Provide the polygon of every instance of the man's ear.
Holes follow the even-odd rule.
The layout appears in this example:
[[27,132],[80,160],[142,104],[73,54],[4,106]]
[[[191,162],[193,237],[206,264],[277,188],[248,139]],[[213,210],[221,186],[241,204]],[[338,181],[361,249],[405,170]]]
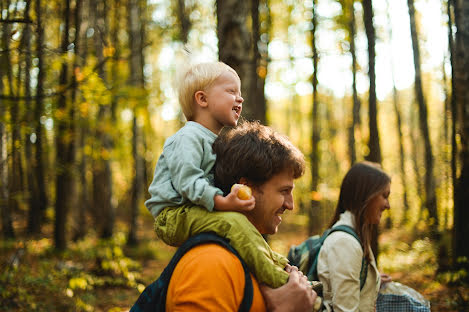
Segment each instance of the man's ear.
[[195,95],[195,100],[198,106],[199,105],[201,107],[207,107],[208,103],[207,100],[207,96],[205,92],[203,91],[196,91],[194,97]]

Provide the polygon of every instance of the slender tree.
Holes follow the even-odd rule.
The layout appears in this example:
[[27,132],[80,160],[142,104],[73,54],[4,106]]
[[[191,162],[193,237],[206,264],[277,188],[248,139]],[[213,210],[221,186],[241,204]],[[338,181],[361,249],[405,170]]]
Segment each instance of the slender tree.
[[[369,153],[366,157],[367,160],[379,163],[381,163],[381,153],[377,123],[377,110],[376,87],[375,58],[375,29],[373,23],[373,9],[371,0],[363,0],[362,5],[363,5],[365,30],[368,42],[368,56],[369,64],[368,73],[370,85],[369,92],[369,140],[368,145],[369,149]],[[378,228],[375,226],[373,234],[371,245],[374,255],[378,256]]]
[[469,90],[467,87],[469,84],[469,3],[466,1],[454,0],[455,23],[457,28],[456,37],[455,58],[454,62],[456,66],[453,69],[455,72],[455,100],[461,115],[461,170],[455,188],[454,210],[453,251],[454,262],[457,267],[462,267],[469,271],[469,248],[467,242],[469,239],[469,229],[465,223],[469,218],[469,211],[466,206],[469,201]]
[[429,217],[431,218],[431,228],[435,235],[438,228],[437,202],[436,200],[435,181],[433,171],[434,163],[427,119],[427,106],[423,92],[420,63],[420,50],[418,40],[418,33],[415,20],[415,15],[414,0],[408,0],[408,5],[413,52],[415,75],[415,81],[414,85],[416,98],[419,112],[419,126],[422,137],[424,141],[425,152],[425,206],[429,213]]
[[[394,112],[396,116],[396,127],[398,140],[399,150],[399,161],[400,177],[403,189],[403,207],[404,213],[402,222],[407,224],[409,217],[409,212],[410,208],[408,200],[407,187],[407,182],[405,168],[405,155],[403,138],[402,129],[402,111],[401,113],[399,94],[396,87],[395,76],[394,67],[395,69],[395,61],[393,54],[395,54],[391,53],[391,73],[393,85],[392,91],[393,99],[393,104]],[[389,13],[389,1],[386,1],[387,7],[387,19],[389,24],[388,29],[389,42],[392,44],[393,35],[392,30]]]
[[[37,180],[35,176],[36,173],[32,151],[32,140],[34,117],[31,96],[31,77],[30,73],[32,64],[31,59],[31,28],[28,22],[26,23],[22,35],[22,45],[25,52],[24,58],[25,68],[24,88],[25,102],[25,115],[24,119],[27,121],[27,126],[24,139],[25,153],[25,159],[28,164],[31,164],[26,171],[27,177],[29,199],[28,222],[27,231],[31,234],[36,234],[40,232],[40,222],[41,216],[40,212],[38,188],[36,184]],[[25,19],[30,21],[29,12],[31,2],[28,2],[25,8]]]
[[320,102],[319,104],[318,87],[318,67],[319,59],[316,39],[318,23],[317,14],[317,0],[314,0],[312,10],[312,27],[310,36],[311,36],[312,57],[313,63],[312,85],[313,89],[312,102],[312,133],[311,144],[312,148],[310,157],[311,161],[311,174],[312,178],[311,183],[311,209],[309,210],[309,224],[308,229],[309,235],[318,234],[321,229],[320,226],[320,210],[321,208],[318,194],[319,176],[319,164],[320,160],[319,145],[320,138],[319,113],[318,113]]
[[[69,202],[67,196],[69,194],[71,175],[71,165],[69,151],[69,144],[74,140],[68,140],[70,121],[67,115],[67,94],[66,87],[68,83],[68,61],[64,59],[61,67],[59,80],[60,88],[57,105],[58,116],[55,121],[56,125],[56,161],[57,165],[56,182],[55,224],[54,229],[54,241],[56,249],[61,250],[65,250],[67,243],[66,239],[67,223],[67,218],[69,207]],[[70,0],[66,0],[63,12],[63,21],[64,25],[60,50],[64,55],[68,52],[70,29],[70,10],[71,12]]]
[[[11,213],[11,207],[8,203],[9,195],[8,167],[7,146],[7,138],[6,127],[4,122],[6,113],[6,107],[5,102],[7,101],[0,100],[0,214],[2,221],[2,233],[4,238],[14,238],[14,232]],[[6,67],[10,65],[6,61],[7,53],[2,53],[0,56],[0,94],[4,94],[5,90],[4,85],[4,76],[6,79],[7,73]],[[6,52],[7,48],[8,37],[5,36],[8,31],[8,26],[6,22],[2,25],[2,35],[0,43],[0,49]],[[1,7],[3,10],[3,2]]]
[[374,162],[381,163],[381,153],[377,123],[377,107],[376,88],[375,55],[376,57],[375,48],[375,40],[376,42],[375,28],[373,24],[373,9],[371,0],[363,0],[364,22],[368,45],[368,58],[369,64],[368,73],[370,86],[369,91],[369,141],[368,145],[369,149],[369,153],[366,159]]
[[184,0],[177,0],[176,5],[176,15],[178,20],[179,28],[180,39],[184,45],[185,44],[189,41],[188,40],[189,32],[192,26],[192,23],[189,17],[190,15],[189,9],[186,5],[186,1]]
[[352,88],[353,100],[352,119],[352,123],[349,129],[349,141],[348,139],[349,146],[349,150],[350,162],[352,166],[356,161],[355,134],[355,130],[360,124],[360,110],[361,104],[360,99],[358,95],[356,78],[358,69],[358,65],[355,46],[356,26],[355,11],[354,6],[355,0],[350,0],[348,1],[343,1],[344,10],[347,16],[348,22],[349,40],[350,52],[352,60]]
[[[144,101],[143,97],[135,95],[133,101],[134,104],[132,126],[132,155],[134,163],[134,175],[131,194],[130,217],[130,227],[128,235],[128,244],[137,244],[137,238],[136,234],[137,226],[137,221],[139,208],[138,204],[141,196],[141,191],[143,183],[143,173],[144,167],[143,160],[139,152],[139,148],[142,139],[141,134],[141,130],[138,124],[138,109],[141,104],[139,103]],[[144,61],[142,52],[144,43],[143,36],[143,28],[141,18],[142,9],[138,0],[129,0],[129,24],[129,38],[132,38],[132,43],[129,42],[131,50],[129,66],[130,74],[129,84],[136,93],[140,90],[144,90],[144,80],[143,71]]]
[[44,111],[44,82],[45,78],[44,57],[44,26],[42,20],[42,0],[36,0],[35,6],[36,20],[36,57],[38,62],[37,65],[37,75],[36,94],[34,112],[34,131],[36,135],[36,141],[34,145],[34,161],[32,167],[35,173],[34,176],[36,180],[34,184],[36,185],[38,193],[38,205],[39,213],[38,220],[42,223],[44,214],[48,204],[48,200],[46,190],[45,167],[44,163],[47,158],[43,156],[44,148],[46,141],[43,134],[43,126],[41,123],[41,118]]
[[[115,208],[112,202],[112,173],[111,169],[112,139],[108,131],[110,123],[110,107],[109,103],[100,103],[98,111],[96,132],[95,136],[96,140],[95,144],[98,151],[93,164],[93,205],[98,214],[98,221],[99,236],[102,238],[110,238],[113,234],[115,218]],[[108,33],[107,6],[107,2],[100,2],[90,1],[90,14],[93,9],[93,25],[96,32],[94,36],[94,49],[98,66],[97,71],[102,82],[106,85],[109,83],[106,75],[105,64],[108,59],[104,54],[104,50],[107,46],[106,40]]]

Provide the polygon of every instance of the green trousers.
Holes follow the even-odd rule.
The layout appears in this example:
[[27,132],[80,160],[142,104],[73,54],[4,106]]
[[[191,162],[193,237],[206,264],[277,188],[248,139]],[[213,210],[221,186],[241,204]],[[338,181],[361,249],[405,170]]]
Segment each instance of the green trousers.
[[174,246],[179,246],[191,236],[204,232],[213,232],[222,237],[228,239],[231,245],[240,255],[256,278],[259,283],[263,283],[273,288],[279,287],[283,285],[287,282],[289,276],[284,269],[288,261],[285,257],[273,251],[258,231],[252,224],[243,214],[236,212],[210,212],[200,206],[186,205],[177,207],[169,207],[162,210],[156,218],[155,223],[155,230],[159,238],[169,245]]

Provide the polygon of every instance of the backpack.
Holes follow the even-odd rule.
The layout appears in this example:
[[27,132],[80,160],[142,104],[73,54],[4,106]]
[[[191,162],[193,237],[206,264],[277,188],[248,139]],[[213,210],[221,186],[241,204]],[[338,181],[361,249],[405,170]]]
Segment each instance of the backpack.
[[[310,281],[318,281],[317,268],[318,257],[321,248],[328,235],[336,231],[342,231],[354,236],[361,245],[360,239],[352,227],[345,225],[338,225],[325,231],[322,236],[317,235],[309,237],[309,238],[299,245],[291,247],[287,257],[291,265],[297,266],[307,277]],[[360,291],[363,287],[366,280],[368,268],[368,263],[364,257],[363,259],[360,274]]]
[[191,237],[180,246],[158,279],[146,287],[130,310],[130,312],[164,312],[166,307],[166,297],[169,284],[172,274],[178,262],[187,251],[196,246],[208,243],[216,243],[227,249],[238,257],[243,267],[245,275],[245,281],[244,296],[238,311],[249,311],[251,307],[253,298],[253,284],[247,266],[233,247],[230,246],[227,240],[213,233],[201,233]]

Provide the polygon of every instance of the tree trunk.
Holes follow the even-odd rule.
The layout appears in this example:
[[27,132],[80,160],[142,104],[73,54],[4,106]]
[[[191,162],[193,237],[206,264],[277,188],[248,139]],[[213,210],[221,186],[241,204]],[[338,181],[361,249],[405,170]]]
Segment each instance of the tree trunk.
[[216,1],[217,9],[217,30],[219,54],[219,59],[232,67],[238,74],[241,79],[241,92],[245,100],[246,105],[243,106],[243,117],[248,120],[265,120],[265,102],[256,102],[256,92],[252,92],[252,88],[258,88],[258,79],[259,75],[251,75],[257,69],[253,69],[258,62],[254,53],[254,47],[258,42],[252,36],[252,32],[247,28],[248,22],[247,18],[252,17],[252,10],[259,8],[250,7],[256,5],[251,2],[245,1],[226,0],[220,1]]
[[[403,139],[402,128],[402,114],[400,106],[399,95],[396,87],[395,78],[395,74],[394,70],[395,66],[395,60],[391,52],[391,73],[393,85],[393,106],[396,117],[396,126],[399,148],[399,161],[400,177],[403,189],[403,207],[404,211],[403,215],[402,224],[407,224],[409,219],[410,206],[408,202],[407,183],[405,167],[405,155]],[[389,41],[391,44],[393,36],[391,22],[389,14],[389,0],[386,1],[387,8],[388,32],[389,37]]]
[[349,36],[350,52],[352,59],[352,88],[353,96],[352,123],[349,129],[349,150],[350,162],[352,166],[356,162],[355,135],[355,130],[360,124],[360,109],[361,103],[358,94],[356,83],[356,79],[358,67],[357,60],[355,45],[356,27],[355,13],[354,6],[354,1],[349,1],[348,14],[349,12]]
[[[69,207],[68,195],[70,189],[71,171],[68,152],[70,142],[67,138],[67,133],[70,129],[67,120],[67,93],[62,89],[58,97],[57,111],[62,113],[54,120],[57,126],[56,131],[56,162],[57,164],[56,187],[55,221],[54,234],[55,249],[62,250],[66,249],[67,242],[66,240],[67,218]],[[64,29],[62,35],[61,52],[66,55],[69,43],[70,15],[70,0],[66,0],[64,11]],[[67,60],[63,60],[59,80],[60,86],[66,86],[68,82],[68,67]]]
[[[112,203],[112,173],[110,164],[112,151],[112,141],[110,136],[106,131],[110,122],[110,105],[106,103],[99,104],[96,132],[96,147],[99,152],[93,166],[93,204],[95,211],[98,213],[97,218],[99,238],[107,238],[112,237],[113,233],[115,218],[115,208]],[[94,38],[95,51],[98,64],[103,64],[98,69],[98,74],[103,81],[107,82],[104,65],[105,61],[103,51],[105,44],[104,40],[107,35],[107,20],[106,16],[107,10],[105,2],[99,2],[90,1],[90,10],[94,10],[92,21],[96,32]]]
[[[4,238],[9,239],[15,237],[12,222],[11,208],[8,202],[9,197],[8,176],[8,164],[7,149],[6,128],[4,123],[6,111],[5,101],[0,101],[0,215],[2,222],[2,226],[1,230]],[[7,53],[2,53],[0,56],[0,94],[4,94],[4,76],[6,76],[6,70],[5,66],[9,66],[5,59]],[[7,30],[8,25],[5,23],[2,30],[2,39],[0,43],[0,49],[5,52],[8,48],[5,45],[7,37],[5,39],[5,33]]]
[[[267,34],[266,30],[263,32],[261,28],[261,23],[259,14],[260,0],[253,0],[251,4],[252,30],[253,54],[253,64],[250,68],[250,74],[252,83],[250,87],[250,92],[248,93],[250,102],[246,103],[252,103],[252,115],[264,125],[266,122],[266,102],[264,90],[265,86],[265,78],[267,74],[268,61],[267,48],[268,42],[261,42],[261,33]],[[264,45],[265,49],[264,54],[259,50],[259,46],[261,46]],[[268,8],[266,7],[267,14],[269,14]]]
[[[137,105],[145,100],[140,97],[134,100],[134,112],[132,128],[133,133],[132,142],[132,153],[134,161],[134,167],[135,173],[132,185],[131,197],[130,226],[127,241],[129,245],[135,245],[138,241],[136,233],[137,229],[137,223],[139,207],[139,201],[141,194],[143,170],[142,158],[139,153],[139,147],[141,143],[141,139],[140,130],[138,124],[138,114]],[[129,38],[132,38],[131,51],[129,66],[130,73],[130,79],[129,84],[134,88],[139,90],[144,89],[143,69],[144,63],[142,52],[143,48],[143,27],[141,21],[141,14],[142,10],[139,4],[138,0],[130,0],[129,5],[129,30]]]
[[[8,205],[13,212],[19,208],[19,200],[22,199],[23,193],[22,180],[23,172],[20,148],[21,144],[20,127],[18,112],[20,103],[18,99],[17,99],[10,102],[10,113],[11,135],[10,147],[11,151],[11,170],[9,170],[9,196]],[[14,86],[13,77],[12,61],[10,51],[11,29],[11,25],[5,23],[3,28],[2,39],[5,50],[2,51],[4,56],[4,61],[6,65],[6,71],[8,82],[9,94],[14,98],[18,96],[20,91],[17,86],[16,91]],[[18,66],[18,70],[16,74],[17,81],[21,81],[21,66]],[[10,1],[7,2],[7,19],[9,19],[10,15],[9,5]],[[13,15],[16,15],[17,6]]]
[[311,160],[311,174],[312,178],[311,185],[311,209],[308,209],[309,215],[308,232],[310,236],[314,234],[320,234],[321,228],[320,208],[321,210],[320,199],[318,190],[319,180],[319,169],[320,155],[319,151],[320,131],[318,111],[319,106],[318,85],[318,64],[319,60],[316,42],[316,33],[318,24],[317,17],[317,0],[314,0],[312,10],[312,26],[311,35],[312,57],[313,64],[312,85],[313,89],[312,102],[312,134],[311,143],[312,149],[310,158]]
[[431,234],[436,234],[439,222],[437,212],[437,206],[435,186],[435,182],[433,174],[433,158],[427,119],[427,107],[424,96],[421,77],[420,60],[420,55],[418,39],[418,33],[416,28],[414,2],[413,0],[408,0],[408,5],[413,52],[415,73],[415,91],[419,112],[419,122],[421,134],[424,141],[425,153],[425,206],[429,213],[430,221],[430,226],[433,233]]
[[44,59],[43,44],[44,46],[44,30],[42,22],[42,7],[41,0],[36,0],[36,17],[37,21],[36,30],[36,55],[38,62],[37,67],[38,71],[37,78],[36,94],[34,114],[34,130],[36,134],[36,144],[35,142],[33,169],[35,172],[35,185],[37,186],[38,194],[39,221],[42,225],[46,208],[48,204],[48,200],[46,190],[46,184],[43,151],[43,145],[46,141],[43,136],[43,127],[41,123],[41,117],[44,111],[44,105],[43,101],[44,95],[44,87],[43,87],[45,78]]
[[456,126],[458,122],[457,116],[458,116],[457,106],[456,99],[456,78],[455,73],[456,69],[455,60],[455,47],[453,35],[453,16],[451,11],[451,7],[454,6],[453,0],[448,0],[447,6],[448,22],[448,46],[450,58],[451,69],[451,99],[450,101],[451,119],[451,173],[453,189],[453,201],[455,194],[455,187],[457,184],[457,161],[458,155],[456,137]]
[[[452,68],[455,72],[455,89],[456,103],[462,113],[461,136],[461,171],[455,189],[453,243],[453,254],[455,266],[469,270],[469,248],[467,242],[469,239],[469,228],[466,223],[469,218],[469,211],[466,206],[469,201],[469,90],[467,87],[469,84],[469,4],[467,1],[457,0],[454,3],[454,9],[456,16],[455,22],[457,30],[456,36],[455,63],[456,67]],[[465,261],[458,261],[461,259],[465,259]]]
[[[31,78],[30,74],[31,68],[31,31],[29,23],[26,23],[23,32],[22,45],[25,52],[25,77],[24,84],[25,106],[25,118],[27,126],[25,133],[24,141],[25,147],[25,155],[26,163],[29,164],[27,171],[27,178],[29,198],[28,199],[29,205],[27,230],[28,234],[36,234],[40,233],[41,218],[38,189],[36,182],[37,182],[35,175],[36,174],[34,161],[32,153],[32,145],[31,136],[33,133],[33,127],[29,126],[34,124],[34,109],[31,102]],[[25,11],[25,19],[30,20],[29,16],[30,2],[28,2]]]
[[[379,134],[377,126],[377,110],[376,87],[375,60],[375,29],[373,23],[373,15],[372,0],[363,0],[364,22],[368,45],[369,68],[368,73],[370,82],[369,95],[369,141],[368,145],[369,149],[369,153],[366,157],[367,160],[379,163],[381,163],[381,154],[379,138]],[[378,228],[375,226],[373,233],[371,244],[371,247],[376,258],[378,254]]]
[[187,12],[186,7],[185,0],[177,0],[177,6],[176,11],[179,24],[180,28],[180,40],[181,40],[183,44],[187,44],[189,32],[192,26],[192,24],[189,17],[191,12]]

